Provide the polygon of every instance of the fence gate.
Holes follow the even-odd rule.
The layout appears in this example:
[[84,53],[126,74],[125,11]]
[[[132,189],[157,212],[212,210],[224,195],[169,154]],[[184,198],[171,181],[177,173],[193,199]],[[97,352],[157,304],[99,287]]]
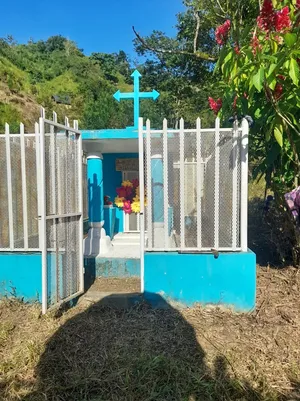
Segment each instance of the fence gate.
[[[141,243],[148,252],[156,251],[201,252],[232,252],[247,251],[248,143],[248,122],[244,119],[240,127],[236,122],[233,128],[221,128],[218,117],[214,128],[201,128],[201,119],[197,119],[195,128],[185,128],[183,119],[178,130],[169,128],[165,119],[161,130],[152,129],[148,119],[144,128],[142,118],[139,123],[140,181],[141,215]],[[142,248],[140,257],[144,257]]]
[[41,167],[38,172],[38,185],[39,195],[38,199],[39,221],[39,231],[40,245],[42,252],[42,309],[44,314],[51,307],[70,300],[83,293],[84,288],[83,273],[83,204],[82,177],[82,140],[77,122],[74,122],[74,128],[70,127],[67,118],[64,125],[59,124],[54,113],[53,122],[42,117],[36,125],[36,133],[38,141],[37,148],[37,165]]

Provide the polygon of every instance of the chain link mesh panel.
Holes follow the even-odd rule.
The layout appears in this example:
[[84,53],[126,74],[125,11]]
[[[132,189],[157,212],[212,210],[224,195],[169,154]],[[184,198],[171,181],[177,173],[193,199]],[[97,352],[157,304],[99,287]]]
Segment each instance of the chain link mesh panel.
[[4,135],[0,135],[0,162],[2,174],[2,177],[0,181],[0,248],[9,248],[10,244],[9,237],[9,229],[8,206],[8,194],[7,171],[6,148],[6,141]]
[[[25,235],[28,236],[28,249],[34,249],[35,250],[39,248],[38,224],[37,195],[37,181],[36,158],[36,140],[34,134],[24,134],[24,147],[22,151],[20,134],[10,134],[8,139],[10,156],[9,165],[10,165],[11,183],[8,182],[7,170],[8,164],[7,165],[6,138],[4,135],[0,135],[0,161],[3,174],[0,186],[0,249],[22,250],[25,246]],[[9,199],[8,192],[11,192],[12,202],[12,230],[14,242],[10,243]],[[24,220],[27,224],[27,235],[24,231]],[[24,162],[24,171],[22,171],[22,159]],[[26,220],[25,208],[27,215]]]
[[[46,201],[47,273],[47,292],[48,307],[58,303],[80,291],[80,283],[81,261],[82,255],[79,251],[80,247],[80,230],[83,230],[80,212],[79,193],[82,189],[82,177],[78,177],[79,165],[82,161],[78,151],[79,141],[78,136],[73,132],[69,130],[58,130],[51,125],[45,124],[45,169]],[[76,216],[63,216],[71,214]]]
[[241,166],[240,153],[240,130],[208,129],[169,130],[156,131],[148,128],[144,133],[145,178],[147,197],[146,217],[147,227],[147,240],[146,249],[151,250],[182,250],[209,251],[215,248],[222,250],[237,250],[240,246],[240,206]]

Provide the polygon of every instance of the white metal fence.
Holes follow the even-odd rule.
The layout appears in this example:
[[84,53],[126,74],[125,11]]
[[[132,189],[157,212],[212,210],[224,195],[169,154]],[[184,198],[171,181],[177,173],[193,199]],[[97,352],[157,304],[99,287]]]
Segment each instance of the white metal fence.
[[[37,147],[39,132],[39,123],[35,123],[35,132],[26,132],[22,122],[18,133],[11,133],[9,125],[5,124],[5,134],[0,134],[0,164],[1,168],[0,191],[0,251],[40,251],[41,249],[39,238],[38,211],[38,173],[40,169],[38,158]],[[82,177],[83,199],[83,216],[86,221],[88,217],[87,192],[87,167],[85,154],[83,156]],[[71,189],[65,186],[60,194],[47,195],[48,206],[52,208],[56,201],[55,197],[59,196],[59,203],[63,204]],[[60,129],[52,127],[46,135],[46,146],[49,140],[49,146],[54,146],[53,132]],[[53,186],[54,184],[54,178],[55,166],[52,162],[52,174],[48,176]],[[57,122],[55,112],[53,115],[53,123]],[[52,155],[48,163],[54,160]],[[61,149],[61,155],[63,157],[62,153],[66,150]],[[49,147],[49,155],[51,155],[51,150]]]
[[186,129],[181,119],[179,129],[172,129],[167,127],[167,120],[164,120],[162,130],[151,129],[150,120],[143,128],[143,120],[140,118],[139,137],[140,158],[145,161],[140,164],[141,189],[144,180],[146,207],[143,203],[143,191],[141,191],[141,214],[145,216],[145,222],[140,225],[147,228],[147,239],[141,241],[147,251],[167,251],[196,252],[227,251],[247,251],[248,149],[248,122],[244,119],[240,128],[237,123],[233,128],[220,128],[220,119],[216,119],[215,127],[211,129],[201,129],[201,120],[198,118],[195,129]]

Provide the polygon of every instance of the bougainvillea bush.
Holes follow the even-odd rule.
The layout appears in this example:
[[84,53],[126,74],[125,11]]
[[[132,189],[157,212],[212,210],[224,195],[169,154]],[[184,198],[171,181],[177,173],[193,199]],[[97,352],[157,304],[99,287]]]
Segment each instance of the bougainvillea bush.
[[297,228],[292,220],[291,214],[285,214],[285,207],[284,194],[299,185],[300,169],[300,89],[299,85],[300,47],[300,0],[263,0],[261,4],[260,11],[254,26],[245,26],[241,27],[234,25],[228,20],[218,27],[215,32],[215,39],[220,48],[220,55],[215,70],[222,75],[221,90],[223,97],[217,100],[209,99],[210,108],[222,117],[228,119],[228,117],[238,118],[243,115],[249,115],[256,121],[250,131],[250,156],[257,166],[254,172],[256,178],[264,174],[268,186],[274,193],[277,207],[281,215],[289,219],[294,228],[292,247],[300,248],[300,242]]

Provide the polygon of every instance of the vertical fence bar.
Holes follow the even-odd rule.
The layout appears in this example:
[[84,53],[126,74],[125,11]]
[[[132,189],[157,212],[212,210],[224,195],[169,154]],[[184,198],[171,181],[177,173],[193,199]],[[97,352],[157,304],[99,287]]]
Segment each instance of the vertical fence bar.
[[139,177],[140,199],[140,261],[141,289],[141,293],[144,293],[145,289],[144,272],[144,262],[145,240],[145,229],[144,212],[145,208],[144,173],[144,149],[143,138],[144,134],[143,125],[143,118],[139,118],[138,130],[139,132]]
[[27,197],[27,190],[26,169],[26,150],[25,143],[24,124],[20,123],[20,137],[21,159],[21,166],[22,188],[22,192],[23,214],[23,223],[24,243],[24,250],[28,250],[28,218]]
[[202,142],[201,144],[202,139],[201,134],[201,120],[199,117],[196,122],[196,131],[197,139],[196,137],[197,155],[197,247],[199,251],[202,247],[202,200],[201,198],[202,194],[203,180],[202,169],[203,167],[201,153],[201,148]]
[[163,122],[163,176],[163,180],[164,202],[164,237],[165,247],[168,248],[169,246],[169,220],[168,211],[169,207],[168,194],[168,187],[169,183],[168,176],[168,124],[167,119],[164,119]]
[[[50,125],[50,146],[51,152],[50,150],[51,170],[50,178],[51,182],[51,189],[52,187],[51,194],[52,195],[51,204],[52,204],[51,211],[53,214],[57,214],[57,208],[56,201],[57,203],[56,184],[56,136],[55,129],[53,125]],[[53,112],[53,120],[55,123],[56,113]]]
[[232,147],[233,145],[232,154],[232,248],[235,252],[237,248],[237,229],[238,195],[238,145],[239,147],[238,138],[238,132],[239,128],[238,125],[238,121],[235,121],[233,128],[233,136]]
[[[79,289],[82,293],[84,290],[84,273],[83,256],[82,258],[83,252],[83,189],[82,185],[83,169],[83,158],[82,141],[82,137],[80,133],[80,135],[76,134],[78,143],[78,164],[79,162],[78,169],[78,203],[79,209],[78,211],[81,215],[79,221],[79,245],[80,265],[79,267],[80,275]],[[78,130],[78,122],[76,119],[74,122],[74,129]]]
[[180,140],[180,248],[183,249],[185,248],[185,160],[184,137],[184,121],[181,117],[180,122],[180,132],[179,136]]
[[47,240],[46,217],[46,185],[45,162],[45,134],[44,119],[40,116],[39,123],[39,135],[40,155],[39,153],[40,163],[40,202],[40,245],[42,252],[42,312],[44,315],[47,311],[48,305],[47,264]]
[[248,248],[248,147],[249,125],[247,120],[243,119],[242,123],[241,154],[241,218],[240,222],[241,226],[241,248],[243,252],[247,252]]
[[41,203],[40,178],[40,148],[39,129],[39,125],[36,121],[35,126],[35,130],[36,150],[36,172],[37,192],[37,198],[38,216],[38,220],[39,240],[39,249],[41,249],[41,218],[40,220],[41,212]]
[[217,249],[219,248],[219,197],[220,193],[219,189],[220,181],[220,143],[219,145],[220,139],[220,120],[217,116],[215,124],[215,180],[214,184],[215,188],[214,211],[214,248]]
[[13,206],[12,185],[12,179],[11,158],[10,133],[10,131],[9,126],[6,122],[5,126],[5,130],[6,150],[7,180],[8,205],[9,230],[9,238],[10,250],[14,250],[14,237],[13,216]]
[[152,186],[151,163],[151,139],[150,122],[149,118],[146,122],[146,153],[147,163],[146,167],[147,177],[146,176],[147,182],[147,227],[148,247],[147,245],[148,250],[152,250],[153,246],[153,235],[152,216],[153,212],[152,197]]

